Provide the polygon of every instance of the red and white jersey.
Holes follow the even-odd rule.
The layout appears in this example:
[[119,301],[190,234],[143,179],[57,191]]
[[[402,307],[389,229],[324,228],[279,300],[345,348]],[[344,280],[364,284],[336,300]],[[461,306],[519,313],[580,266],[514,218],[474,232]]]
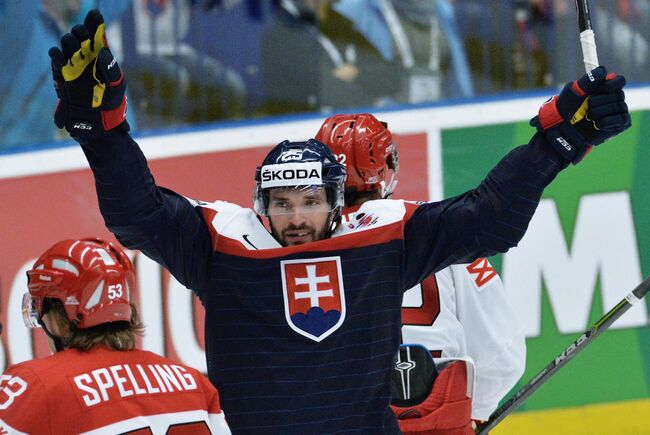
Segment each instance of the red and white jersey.
[[502,281],[487,259],[480,258],[470,264],[460,264],[447,267],[404,293],[402,315],[402,335],[404,344],[421,344],[431,351],[434,357],[449,358],[471,358],[474,363],[475,372],[472,419],[487,420],[500,401],[515,384],[524,372],[526,351],[523,324],[519,320],[507,300]]
[[91,434],[124,433],[151,434],[231,434],[220,406],[219,394],[210,381],[196,370],[150,352],[141,350],[111,351],[101,346],[86,352],[66,350],[49,357],[28,361],[9,367],[0,379],[0,434]]

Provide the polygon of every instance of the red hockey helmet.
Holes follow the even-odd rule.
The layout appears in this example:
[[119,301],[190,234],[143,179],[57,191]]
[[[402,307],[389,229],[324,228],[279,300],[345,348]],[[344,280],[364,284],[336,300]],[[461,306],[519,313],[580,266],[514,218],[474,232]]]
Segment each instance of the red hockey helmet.
[[75,324],[77,328],[87,328],[105,323],[117,321],[130,321],[132,313],[131,298],[135,280],[133,265],[124,252],[110,243],[100,239],[61,240],[43,253],[36,261],[32,269],[27,271],[29,292],[23,296],[23,316],[27,327],[37,327],[43,314],[43,302],[45,298],[57,299],[62,302],[68,319]]
[[331,116],[325,120],[315,138],[328,145],[341,163],[345,164],[347,168],[346,190],[367,191],[379,189],[383,198],[388,197],[393,191],[397,182],[396,177],[399,167],[397,147],[385,123],[380,122],[372,114],[340,114]]

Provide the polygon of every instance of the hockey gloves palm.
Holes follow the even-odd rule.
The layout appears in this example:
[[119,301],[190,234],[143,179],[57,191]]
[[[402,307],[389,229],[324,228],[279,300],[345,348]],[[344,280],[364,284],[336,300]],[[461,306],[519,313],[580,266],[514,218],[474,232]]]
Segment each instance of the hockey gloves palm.
[[631,126],[631,121],[623,90],[625,83],[625,77],[607,73],[605,67],[599,66],[576,81],[566,84],[560,93],[544,103],[537,114],[529,123],[545,134],[548,141],[565,159],[575,164],[581,161],[594,145],[598,145],[615,136]]
[[55,87],[59,101],[54,116],[55,124],[60,128],[64,128],[73,136],[96,134],[120,126],[128,131],[128,125],[125,120],[126,116],[126,84],[122,73],[107,44],[104,21],[100,12],[96,9],[88,12],[83,25],[76,25],[70,33],[64,35],[61,40],[61,49],[53,46],[48,53],[52,61],[52,69]]

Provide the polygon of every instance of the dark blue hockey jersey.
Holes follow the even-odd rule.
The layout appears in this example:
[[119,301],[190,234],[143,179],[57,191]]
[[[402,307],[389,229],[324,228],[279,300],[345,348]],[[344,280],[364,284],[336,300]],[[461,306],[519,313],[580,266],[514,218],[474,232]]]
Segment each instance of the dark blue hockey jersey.
[[528,145],[511,150],[476,189],[442,202],[417,204],[398,200],[370,201],[360,208],[351,221],[337,229],[333,238],[282,249],[266,230],[252,210],[224,202],[209,204],[191,201],[167,189],[157,187],[140,150],[127,133],[112,132],[82,144],[95,176],[101,211],[108,227],[126,247],[140,250],[168,269],[178,280],[197,294],[206,310],[205,334],[208,376],[220,390],[223,408],[234,433],[268,434],[351,433],[400,433],[389,407],[390,395],[389,378],[400,335],[400,312],[402,293],[430,274],[452,264],[504,252],[521,240],[545,187],[566,164],[537,134]]

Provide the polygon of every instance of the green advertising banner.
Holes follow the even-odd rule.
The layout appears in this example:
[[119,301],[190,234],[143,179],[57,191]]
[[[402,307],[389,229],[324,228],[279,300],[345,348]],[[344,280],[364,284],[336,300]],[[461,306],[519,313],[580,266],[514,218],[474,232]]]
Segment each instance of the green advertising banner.
[[[527,326],[527,361],[525,375],[514,391],[532,378],[580,335],[590,327],[650,273],[650,191],[648,171],[650,164],[650,111],[633,112],[633,126],[628,132],[593,150],[581,164],[562,173],[545,191],[539,208],[526,236],[519,246],[506,254],[491,258],[491,263],[499,270],[508,293],[512,295],[516,306]],[[494,433],[649,433],[650,428],[639,422],[639,418],[646,422],[650,416],[650,332],[647,320],[648,300],[631,310],[547,382],[518,409],[517,414],[495,428]],[[525,122],[476,127],[444,129],[441,134],[444,196],[456,195],[476,186],[492,166],[510,149],[529,140],[531,127]],[[577,406],[580,424],[572,428],[562,417],[550,410]],[[517,283],[531,278],[531,272],[540,289],[518,288]],[[599,405],[592,409],[599,418],[585,414],[586,405]],[[536,416],[526,421],[517,417]],[[544,419],[545,414],[555,418]]]

